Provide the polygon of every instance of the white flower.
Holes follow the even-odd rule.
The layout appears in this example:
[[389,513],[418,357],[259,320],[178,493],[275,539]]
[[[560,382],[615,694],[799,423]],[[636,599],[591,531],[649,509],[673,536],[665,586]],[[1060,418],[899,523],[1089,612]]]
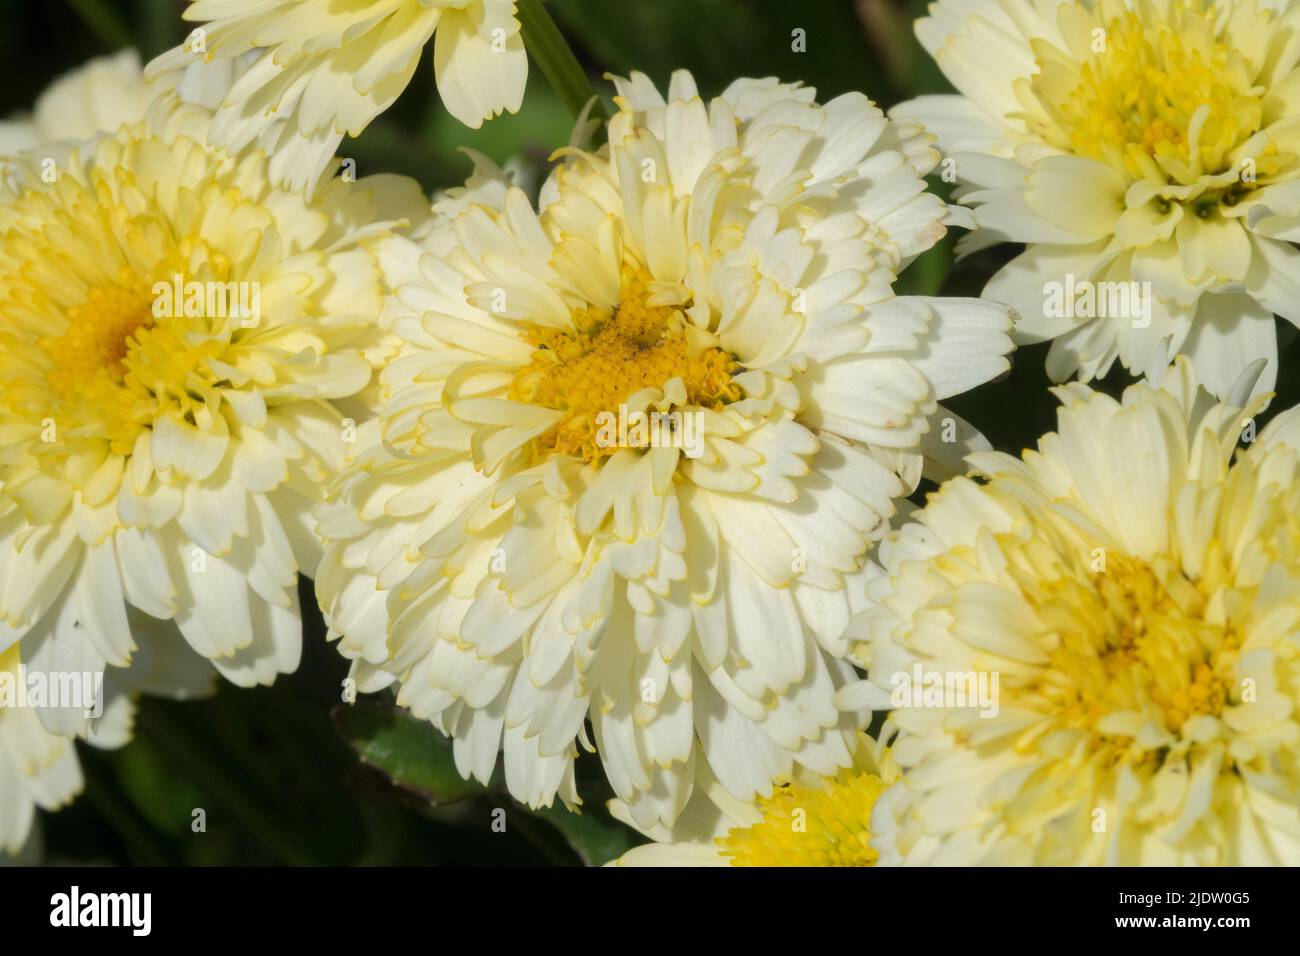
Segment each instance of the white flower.
[[[1227,404],[1215,404],[1197,385],[1189,361],[1179,358],[1162,387],[1134,384],[1119,401],[1075,383],[1060,388],[1059,428],[1020,459],[990,452],[971,456],[985,482],[954,478],[878,550],[880,565],[867,593],[872,604],[851,626],[856,655],[872,681],[840,693],[845,707],[893,708],[883,732],[904,779],[878,802],[872,828],[885,863],[1061,865],[1296,865],[1300,856],[1300,408],[1281,413],[1233,462],[1239,438],[1255,439],[1253,419],[1264,399],[1241,406],[1252,385],[1247,377]],[[981,682],[995,691],[976,704],[971,689]]]
[[[130,668],[101,675],[93,673],[72,674],[63,667],[48,673],[23,666],[17,644],[0,653],[0,855],[17,854],[18,861],[29,861],[36,853],[40,830],[33,827],[36,808],[55,810],[69,801],[81,789],[81,775],[72,740],[50,729],[82,734],[97,748],[117,748],[129,739],[133,721],[132,695],[141,691],[182,698],[207,694],[216,675],[210,665],[184,648],[155,647],[144,634],[144,651],[135,655]],[[32,116],[0,122],[0,154],[14,156],[29,150],[43,162],[63,160],[70,148],[144,117],[149,103],[164,84],[146,85],[136,53],[128,50],[111,57],[98,58],[56,80],[38,99]],[[31,681],[46,687],[72,676],[84,696],[81,707],[60,708],[48,697],[32,700],[22,695]],[[85,716],[91,704],[103,709],[87,730]]]
[[1300,51],[1291,40],[1300,23],[1300,5],[1289,0],[1098,0],[939,0],[917,24],[917,34],[960,95],[925,96],[897,107],[894,115],[921,121],[936,134],[980,226],[968,249],[1012,240],[1028,247],[989,282],[984,294],[1018,308],[1017,342],[1053,341],[1047,368],[1054,381],[1104,376],[1117,359],[1135,374],[1152,375],[1168,354],[1190,355],[1204,386],[1221,398],[1254,359],[1268,360],[1256,391],[1271,390],[1278,367],[1274,313],[1300,324],[1300,145]]
[[527,61],[513,0],[372,0],[366,3],[310,0],[196,0],[185,10],[184,19],[205,23],[182,44],[151,62],[146,74],[155,77],[197,62],[244,60],[248,69],[229,91],[217,111],[210,134],[213,143],[236,150],[258,140],[272,156],[272,175],[298,191],[313,184],[345,135],[356,136],[395,101],[411,80],[425,45],[434,38],[434,69],[440,95],[450,114],[473,129],[503,111],[516,112],[521,104],[527,77]]
[[[54,810],[66,805],[82,788],[82,779],[73,741],[49,732],[40,721],[34,709],[0,704],[0,853],[16,854],[26,844],[33,827],[37,809]],[[0,681],[19,681],[20,671],[16,647],[0,654]]]
[[[357,395],[370,384],[374,321],[386,298],[373,242],[388,232],[380,213],[423,205],[417,186],[390,177],[324,186],[314,203],[270,185],[262,152],[234,158],[204,146],[210,113],[168,93],[142,119],[66,152],[54,177],[42,177],[45,147],[12,160],[16,183],[0,188],[0,649],[17,647],[28,670],[96,673],[130,665],[141,641],[158,642],[167,657],[186,643],[238,685],[264,684],[296,667],[302,641],[296,574],[314,572],[320,551],[306,517],[344,456],[349,424],[333,402]],[[82,716],[41,708],[42,723],[65,736],[85,731]]]
[[926,454],[945,461],[979,440],[938,403],[1007,369],[1009,311],[982,300],[895,298],[890,288],[900,268],[943,236],[946,209],[919,177],[937,158],[913,128],[897,129],[860,93],[816,105],[813,90],[766,80],[741,80],[706,105],[689,74],[678,72],[665,99],[642,74],[617,82],[619,109],[600,153],[571,150],[544,189],[541,213],[489,168],[434,207],[440,221],[424,247],[395,239],[387,256],[408,265],[393,325],[407,352],[382,372],[387,399],[375,444],[317,515],[328,549],[317,592],[363,689],[400,681],[400,701],[453,736],[460,771],[486,780],[503,746],[508,787],[530,805],[575,799],[571,764],[589,717],[610,782],[638,826],[671,825],[691,796],[697,765],[746,802],[800,765],[826,777],[847,765],[859,718],[834,712],[832,692],[855,679],[841,634],[854,607],[863,557],[902,497],[917,487]]

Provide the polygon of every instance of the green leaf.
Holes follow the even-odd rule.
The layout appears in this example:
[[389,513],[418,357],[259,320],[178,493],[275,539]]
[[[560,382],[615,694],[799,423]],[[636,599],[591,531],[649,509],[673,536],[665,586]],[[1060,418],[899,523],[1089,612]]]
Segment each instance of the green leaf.
[[571,811],[562,805],[558,804],[552,807],[533,811],[533,815],[547,822],[562,834],[584,863],[589,866],[600,866],[620,856],[635,846],[647,842],[640,835],[609,815],[602,804],[586,807],[580,812]]
[[[585,72],[543,5],[542,0],[517,0],[517,10],[524,42],[529,55],[575,120],[582,114],[595,94]],[[604,119],[604,107],[598,100],[590,114],[595,119]]]
[[180,19],[176,3],[171,0],[135,0],[136,17],[140,24],[138,45],[142,47],[146,59],[151,58],[180,43],[187,25]]
[[[441,806],[487,795],[495,800],[506,799],[504,783],[499,771],[488,788],[461,778],[454,765],[451,741],[427,723],[384,700],[370,700],[335,708],[333,718],[340,733],[365,763],[379,770],[403,789],[419,795],[435,806]],[[547,833],[530,827],[525,836],[544,853],[553,841],[556,851],[564,845],[548,832],[555,831],[585,865],[602,865],[645,841],[640,835],[613,818],[604,807],[611,792],[603,779],[580,788],[587,803],[581,812],[570,811],[561,804],[535,811],[511,801],[513,817],[522,828],[522,822],[532,817],[547,828]],[[592,768],[583,765],[583,772],[588,775]]]
[[426,722],[385,702],[369,700],[351,705],[340,705],[334,709],[333,718],[338,731],[357,753],[362,761],[384,773],[398,786],[421,796],[435,806],[451,804],[485,793],[485,789],[477,782],[463,780],[455,766],[451,741]]

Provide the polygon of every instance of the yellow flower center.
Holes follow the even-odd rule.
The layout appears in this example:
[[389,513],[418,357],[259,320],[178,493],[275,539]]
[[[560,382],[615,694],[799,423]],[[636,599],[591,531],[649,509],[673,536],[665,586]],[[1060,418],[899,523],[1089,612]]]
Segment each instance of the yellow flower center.
[[836,778],[815,786],[786,785],[777,787],[771,796],[758,800],[763,819],[752,826],[734,828],[717,841],[734,866],[873,866],[880,855],[870,845],[870,817],[876,801],[887,787],[878,775],[846,769]]
[[59,333],[38,338],[37,345],[44,354],[45,382],[49,390],[40,403],[42,416],[59,426],[77,428],[91,418],[118,453],[127,453],[139,426],[133,420],[134,397],[123,384],[127,369],[127,356],[137,335],[152,326],[152,296],[144,284],[124,268],[117,282],[92,286],[83,302],[64,310],[66,324]]
[[[97,168],[94,182],[69,172],[52,184],[36,183],[0,206],[0,420],[25,451],[10,458],[3,482],[15,489],[39,471],[83,489],[106,456],[131,456],[138,438],[166,413],[192,421],[199,407],[213,404],[211,394],[218,377],[208,363],[224,356],[234,338],[232,319],[166,296],[156,316],[157,283],[205,288],[222,283],[231,273],[230,257],[203,239],[180,232],[154,207],[133,208],[134,199],[118,198],[117,193],[131,193],[134,173],[123,161]],[[100,149],[115,157],[121,144],[105,140]]]
[[605,414],[617,420],[620,408],[634,393],[647,388],[663,390],[674,378],[681,381],[686,398],[678,404],[716,410],[741,397],[741,389],[732,380],[740,365],[727,351],[706,341],[706,335],[689,324],[677,306],[653,304],[652,278],[646,271],[624,266],[619,306],[614,310],[590,307],[574,311],[572,331],[538,327],[529,330],[524,337],[535,349],[529,364],[520,370],[508,392],[511,399],[565,412],[560,421],[535,441],[535,454],[557,453],[571,455],[590,461],[613,454],[618,446],[599,440]]
[[15,374],[0,375],[0,407],[11,414],[51,423],[55,429],[36,450],[46,455],[72,452],[70,443],[105,440],[114,455],[130,455],[136,436],[162,414],[173,409],[191,420],[214,376],[205,368],[206,360],[221,356],[226,343],[212,334],[207,317],[171,313],[155,320],[153,284],[124,267],[114,281],[102,281],[90,287],[79,304],[46,311],[46,326],[58,330],[46,335],[34,335],[36,350]]
[[152,323],[152,295],[124,269],[122,285],[103,285],[91,289],[85,302],[67,310],[67,327],[60,335],[43,338],[38,342],[53,364],[47,378],[51,387],[62,396],[69,396],[92,380],[102,375],[117,383],[121,382],[130,340],[137,330]]
[[1169,733],[1178,733],[1190,718],[1201,715],[1219,716],[1229,701],[1240,638],[1229,623],[1212,619],[1203,591],[1166,558],[1147,563],[1121,554],[1096,552],[1072,566],[1059,577],[1043,580],[1030,573],[1020,581],[1039,618],[1059,638],[1036,690],[1066,726],[1097,731],[1100,721],[1114,712],[1133,712],[1158,719]]
[[[1241,53],[1224,42],[1215,26],[1219,9],[1197,0],[1173,0],[1164,19],[1144,18],[1129,10],[1107,19],[1099,12],[1090,39],[1091,55],[1072,72],[1068,57],[1043,40],[1034,43],[1039,71],[1030,81],[1034,93],[1054,122],[1036,131],[1052,144],[1073,153],[1103,160],[1127,178],[1193,183],[1200,177],[1232,171],[1235,150],[1262,127],[1264,89],[1254,85],[1253,70]],[[1273,172],[1283,164],[1273,144],[1257,160],[1256,176]]]

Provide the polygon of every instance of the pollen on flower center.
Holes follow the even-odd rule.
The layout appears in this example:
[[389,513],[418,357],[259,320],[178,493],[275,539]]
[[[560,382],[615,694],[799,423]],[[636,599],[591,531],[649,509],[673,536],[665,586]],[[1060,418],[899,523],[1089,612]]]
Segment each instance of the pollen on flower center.
[[[1262,90],[1253,86],[1249,68],[1242,54],[1218,39],[1215,24],[1217,10],[1194,0],[1173,0],[1166,19],[1144,19],[1132,10],[1114,17],[1092,31],[1092,56],[1078,65],[1077,77],[1063,77],[1060,52],[1043,43],[1037,48],[1039,72],[1030,80],[1035,94],[1059,125],[1039,131],[1055,146],[1104,161],[1128,177],[1191,184],[1203,175],[1216,175],[1232,169],[1235,150],[1262,127]],[[1276,146],[1257,159],[1264,174],[1277,164]]]
[[880,855],[870,845],[870,820],[875,801],[886,788],[879,775],[847,770],[833,780],[814,786],[789,785],[777,787],[771,796],[759,799],[758,807],[764,818],[751,826],[734,828],[718,840],[722,854],[736,866],[873,866]]
[[573,312],[573,329],[532,328],[524,336],[535,349],[529,364],[521,369],[510,389],[510,398],[565,412],[563,418],[537,440],[537,451],[572,455],[591,461],[613,454],[617,449],[597,442],[602,412],[617,416],[621,405],[642,388],[664,389],[674,378],[681,381],[686,396],[678,404],[717,409],[741,397],[741,389],[732,380],[740,365],[728,351],[705,340],[709,337],[691,326],[676,306],[652,304],[651,277],[646,271],[624,266],[619,305],[615,310],[590,307]]
[[1113,713],[1134,713],[1157,719],[1168,732],[1177,734],[1188,720],[1199,715],[1218,716],[1228,703],[1240,639],[1230,624],[1214,621],[1200,588],[1167,560],[1146,562],[1122,555],[1109,554],[1101,571],[1085,566],[1025,589],[1041,620],[1060,637],[1038,690],[1067,726],[1091,730],[1105,736],[1103,720]]
[[[106,440],[113,455],[130,455],[138,435],[160,416],[171,412],[192,421],[194,410],[208,401],[203,394],[215,377],[205,363],[223,353],[225,339],[212,333],[206,315],[189,316],[169,309],[157,317],[155,286],[146,275],[125,267],[115,274],[98,273],[73,305],[60,305],[39,282],[23,291],[41,305],[40,324],[50,331],[12,323],[9,335],[20,335],[25,344],[0,371],[0,407],[26,421],[48,422],[53,428],[38,450],[47,467],[58,468],[75,443]],[[24,299],[14,296],[9,308],[19,308]]]
[[67,398],[100,377],[121,384],[125,371],[124,363],[131,340],[139,330],[153,323],[151,291],[142,282],[126,273],[120,283],[97,286],[90,289],[85,302],[66,311],[67,325],[60,335],[44,337],[37,342],[52,362],[47,378],[50,387],[62,397]]

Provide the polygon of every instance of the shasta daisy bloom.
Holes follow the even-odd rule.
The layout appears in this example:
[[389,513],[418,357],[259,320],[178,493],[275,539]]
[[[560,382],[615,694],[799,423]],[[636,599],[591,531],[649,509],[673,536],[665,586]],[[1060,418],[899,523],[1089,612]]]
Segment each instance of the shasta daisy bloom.
[[[85,738],[95,747],[112,748],[126,744],[133,728],[133,695],[143,691],[178,698],[200,697],[210,691],[215,675],[211,665],[184,647],[160,646],[141,634],[142,652],[135,654],[130,669],[102,673],[69,673],[58,660],[49,662],[60,670],[43,672],[24,666],[16,643],[0,653],[0,860],[38,858],[39,830],[33,826],[37,809],[54,810],[67,803],[81,788],[81,776],[73,741],[46,726],[81,729],[87,714],[94,716]],[[62,159],[72,147],[129,123],[140,122],[157,90],[145,83],[135,51],[125,51],[114,56],[96,59],[56,80],[39,98],[30,117],[13,118],[0,124],[0,155],[14,156],[30,149],[44,160]],[[47,692],[50,687],[68,686],[69,677],[81,698],[69,709]],[[28,687],[48,689],[40,697],[28,692]]]
[[[269,184],[266,155],[253,151],[237,159],[204,146],[210,114],[169,94],[155,102],[144,119],[75,150],[47,177],[39,150],[13,160],[14,184],[0,187],[0,651],[18,647],[24,666],[35,671],[101,672],[131,664],[139,642],[160,643],[168,655],[186,643],[237,685],[264,684],[297,666],[301,641],[296,574],[314,572],[320,554],[306,517],[344,456],[348,425],[332,401],[356,395],[370,383],[374,321],[386,298],[374,242],[386,232],[377,212],[420,200],[415,185],[391,180],[329,183],[312,203]],[[39,716],[49,728],[67,734],[84,730],[83,717],[42,708]]]
[[460,772],[487,780],[502,747],[510,791],[532,805],[575,800],[571,763],[590,726],[610,781],[637,826],[671,825],[691,796],[696,769],[705,766],[735,798],[748,801],[799,766],[826,777],[847,765],[859,720],[830,706],[833,690],[855,680],[841,633],[854,609],[863,555],[919,479],[926,454],[947,460],[971,432],[936,403],[1007,369],[1009,311],[982,300],[895,298],[890,288],[900,268],[942,236],[947,211],[919,177],[937,158],[913,128],[899,130],[859,93],[817,105],[812,90],[769,80],[740,80],[706,105],[689,74],[676,73],[665,99],[642,74],[617,82],[619,107],[601,152],[570,151],[543,190],[540,215],[522,193],[486,167],[435,206],[439,222],[424,246],[393,239],[388,258],[409,263],[391,326],[405,341],[405,354],[381,373],[386,397],[373,450],[361,455],[317,517],[328,546],[317,593],[363,688],[401,682],[400,701],[453,737]]
[[439,93],[449,112],[472,129],[504,111],[518,111],[527,80],[527,61],[513,0],[195,0],[183,13],[184,19],[205,24],[179,46],[151,62],[146,74],[155,77],[199,61],[246,59],[248,68],[228,92],[216,114],[210,134],[212,143],[237,150],[257,140],[272,154],[272,173],[297,191],[312,184],[346,135],[355,137],[396,100],[412,78],[426,43],[434,41],[433,64]]
[[1300,49],[1291,40],[1300,22],[1300,5],[1289,0],[1097,0],[939,0],[916,26],[918,36],[960,94],[925,96],[897,107],[895,115],[921,121],[935,134],[963,185],[957,195],[974,208],[980,231],[970,238],[973,248],[1010,240],[1028,246],[989,282],[984,295],[1015,305],[1022,316],[1015,331],[1021,344],[1052,340],[1047,369],[1054,380],[1100,378],[1118,361],[1135,374],[1152,375],[1167,352],[1191,356],[1202,384],[1221,398],[1251,361],[1267,360],[1257,391],[1269,391],[1278,373],[1275,315],[1300,324],[1300,132]]
[[[870,756],[874,745],[862,734],[853,765],[828,779],[797,768],[793,779],[776,781],[771,793],[744,803],[736,799],[710,779],[701,779],[690,803],[671,829],[658,828],[650,834],[661,841],[636,847],[615,861],[619,866],[875,866],[880,854],[871,844],[870,822],[876,802],[897,774],[886,757],[883,768]],[[616,800],[610,808],[614,815],[630,823],[625,807]]]
[[[959,864],[1293,865],[1300,861],[1300,478],[1300,408],[1284,412],[1255,437],[1253,419],[1264,399],[1240,407],[1250,382],[1226,405],[1198,390],[1189,360],[1181,358],[1162,386],[1133,385],[1119,402],[1076,382],[1060,388],[1059,428],[1020,459],[991,452],[970,456],[984,482],[954,478],[878,550],[880,566],[867,592],[872,606],[853,621],[850,639],[872,682],[840,694],[846,707],[894,707],[883,730],[904,781],[882,797],[872,821],[883,862]],[[974,706],[970,687],[987,675],[996,677],[993,706]],[[1254,440],[1233,459],[1240,437]]]

